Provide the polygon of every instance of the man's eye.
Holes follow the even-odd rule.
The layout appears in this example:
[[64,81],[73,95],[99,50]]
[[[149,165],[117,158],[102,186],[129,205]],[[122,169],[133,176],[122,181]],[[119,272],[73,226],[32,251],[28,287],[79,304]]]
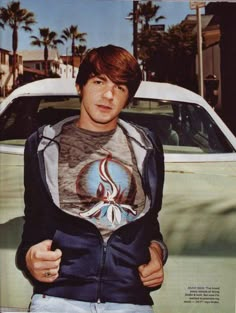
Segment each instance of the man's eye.
[[93,77],[92,80],[93,83],[96,84],[102,84],[103,80],[98,77]]
[[120,91],[125,92],[126,91],[126,87],[124,86],[120,86],[118,85],[117,87]]
[[97,80],[94,81],[95,84],[101,84],[102,82],[102,81],[97,79]]

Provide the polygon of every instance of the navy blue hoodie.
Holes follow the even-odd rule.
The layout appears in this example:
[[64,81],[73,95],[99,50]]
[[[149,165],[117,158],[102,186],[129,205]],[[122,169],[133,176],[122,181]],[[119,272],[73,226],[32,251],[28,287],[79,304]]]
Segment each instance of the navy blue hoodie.
[[[76,117],[73,117],[65,120],[53,126],[47,126],[30,136],[25,145],[25,169],[24,173],[25,189],[25,221],[22,240],[17,252],[17,265],[31,281],[34,287],[34,292],[53,296],[91,302],[105,302],[128,303],[145,305],[153,303],[149,293],[154,289],[143,286],[138,273],[138,267],[150,261],[149,245],[151,241],[157,241],[163,249],[164,263],[167,257],[167,249],[163,241],[158,221],[158,213],[161,207],[164,178],[164,158],[161,144],[153,138],[149,131],[138,126],[119,120],[119,125],[123,128],[126,135],[130,141],[137,161],[137,165],[139,169],[146,198],[145,207],[147,213],[138,219],[117,229],[105,243],[99,231],[94,224],[86,220],[75,217],[64,212],[59,208],[58,179],[58,162],[60,134],[63,125]],[[58,248],[62,250],[62,257],[59,276],[53,283],[43,283],[36,280],[32,277],[26,267],[25,257],[29,247],[47,239],[53,240],[53,249]]]

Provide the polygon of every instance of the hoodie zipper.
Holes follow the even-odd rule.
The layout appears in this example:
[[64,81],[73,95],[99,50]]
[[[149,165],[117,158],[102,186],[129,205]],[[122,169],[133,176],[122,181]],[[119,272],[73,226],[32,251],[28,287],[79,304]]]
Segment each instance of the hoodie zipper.
[[[116,234],[118,230],[115,230],[110,236],[106,242],[105,243],[101,234],[97,229],[99,235],[102,241],[102,245],[101,249],[102,249],[100,270],[98,276],[98,282],[97,299],[97,303],[101,303],[101,299],[102,289],[101,291],[102,278],[104,271],[105,264],[106,260],[107,252],[109,245],[113,238]],[[121,228],[128,226],[126,225],[128,224],[121,226]],[[133,223],[132,221],[131,223]]]
[[97,303],[101,303],[101,281],[104,269],[106,256],[107,250],[107,243],[103,241],[102,248],[101,264],[99,273],[98,278],[98,282],[99,286],[98,284],[97,299]]

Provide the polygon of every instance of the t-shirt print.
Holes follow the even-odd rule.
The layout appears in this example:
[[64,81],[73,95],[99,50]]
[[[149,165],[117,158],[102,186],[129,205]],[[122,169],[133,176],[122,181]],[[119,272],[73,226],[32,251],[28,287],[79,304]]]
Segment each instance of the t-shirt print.
[[60,208],[67,213],[87,220],[95,224],[101,233],[104,239],[107,239],[114,230],[138,218],[143,213],[145,197],[143,191],[141,179],[132,150],[126,136],[118,126],[116,130],[103,133],[96,133],[83,129],[79,129],[73,124],[64,126],[60,139],[60,148],[58,177],[59,187]]
[[134,178],[130,170],[117,160],[113,160],[111,154],[108,154],[105,158],[96,161],[92,161],[83,168],[78,175],[76,182],[76,192],[82,203],[83,203],[83,199],[87,207],[90,206],[89,209],[79,213],[80,217],[94,219],[102,219],[106,227],[124,224],[124,221],[132,221],[133,217],[137,215],[137,211],[133,208],[132,208],[137,190]]

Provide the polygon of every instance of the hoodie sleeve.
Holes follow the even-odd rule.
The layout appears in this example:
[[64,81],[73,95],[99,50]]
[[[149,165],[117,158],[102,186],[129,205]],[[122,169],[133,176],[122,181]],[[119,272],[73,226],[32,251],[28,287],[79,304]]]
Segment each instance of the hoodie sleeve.
[[45,188],[42,182],[40,172],[37,152],[38,140],[38,133],[35,133],[30,136],[25,145],[24,158],[24,183],[25,191],[24,195],[25,207],[24,226],[21,241],[16,254],[16,264],[19,269],[23,271],[28,278],[32,279],[32,277],[27,269],[25,257],[30,247],[46,239],[51,239],[53,235],[51,230],[51,226],[47,224],[47,210],[47,197],[45,197]]
[[155,136],[155,138],[153,132],[149,132],[149,137],[153,144],[154,150],[154,154],[153,163],[154,161],[153,167],[149,166],[150,173],[149,174],[150,180],[152,177],[155,183],[149,182],[153,185],[156,185],[155,190],[155,199],[153,200],[152,221],[153,225],[152,242],[157,242],[162,250],[163,260],[163,264],[165,264],[167,260],[168,256],[168,249],[163,239],[163,235],[162,235],[158,218],[158,215],[162,207],[163,192],[165,173],[163,148],[160,139]]

